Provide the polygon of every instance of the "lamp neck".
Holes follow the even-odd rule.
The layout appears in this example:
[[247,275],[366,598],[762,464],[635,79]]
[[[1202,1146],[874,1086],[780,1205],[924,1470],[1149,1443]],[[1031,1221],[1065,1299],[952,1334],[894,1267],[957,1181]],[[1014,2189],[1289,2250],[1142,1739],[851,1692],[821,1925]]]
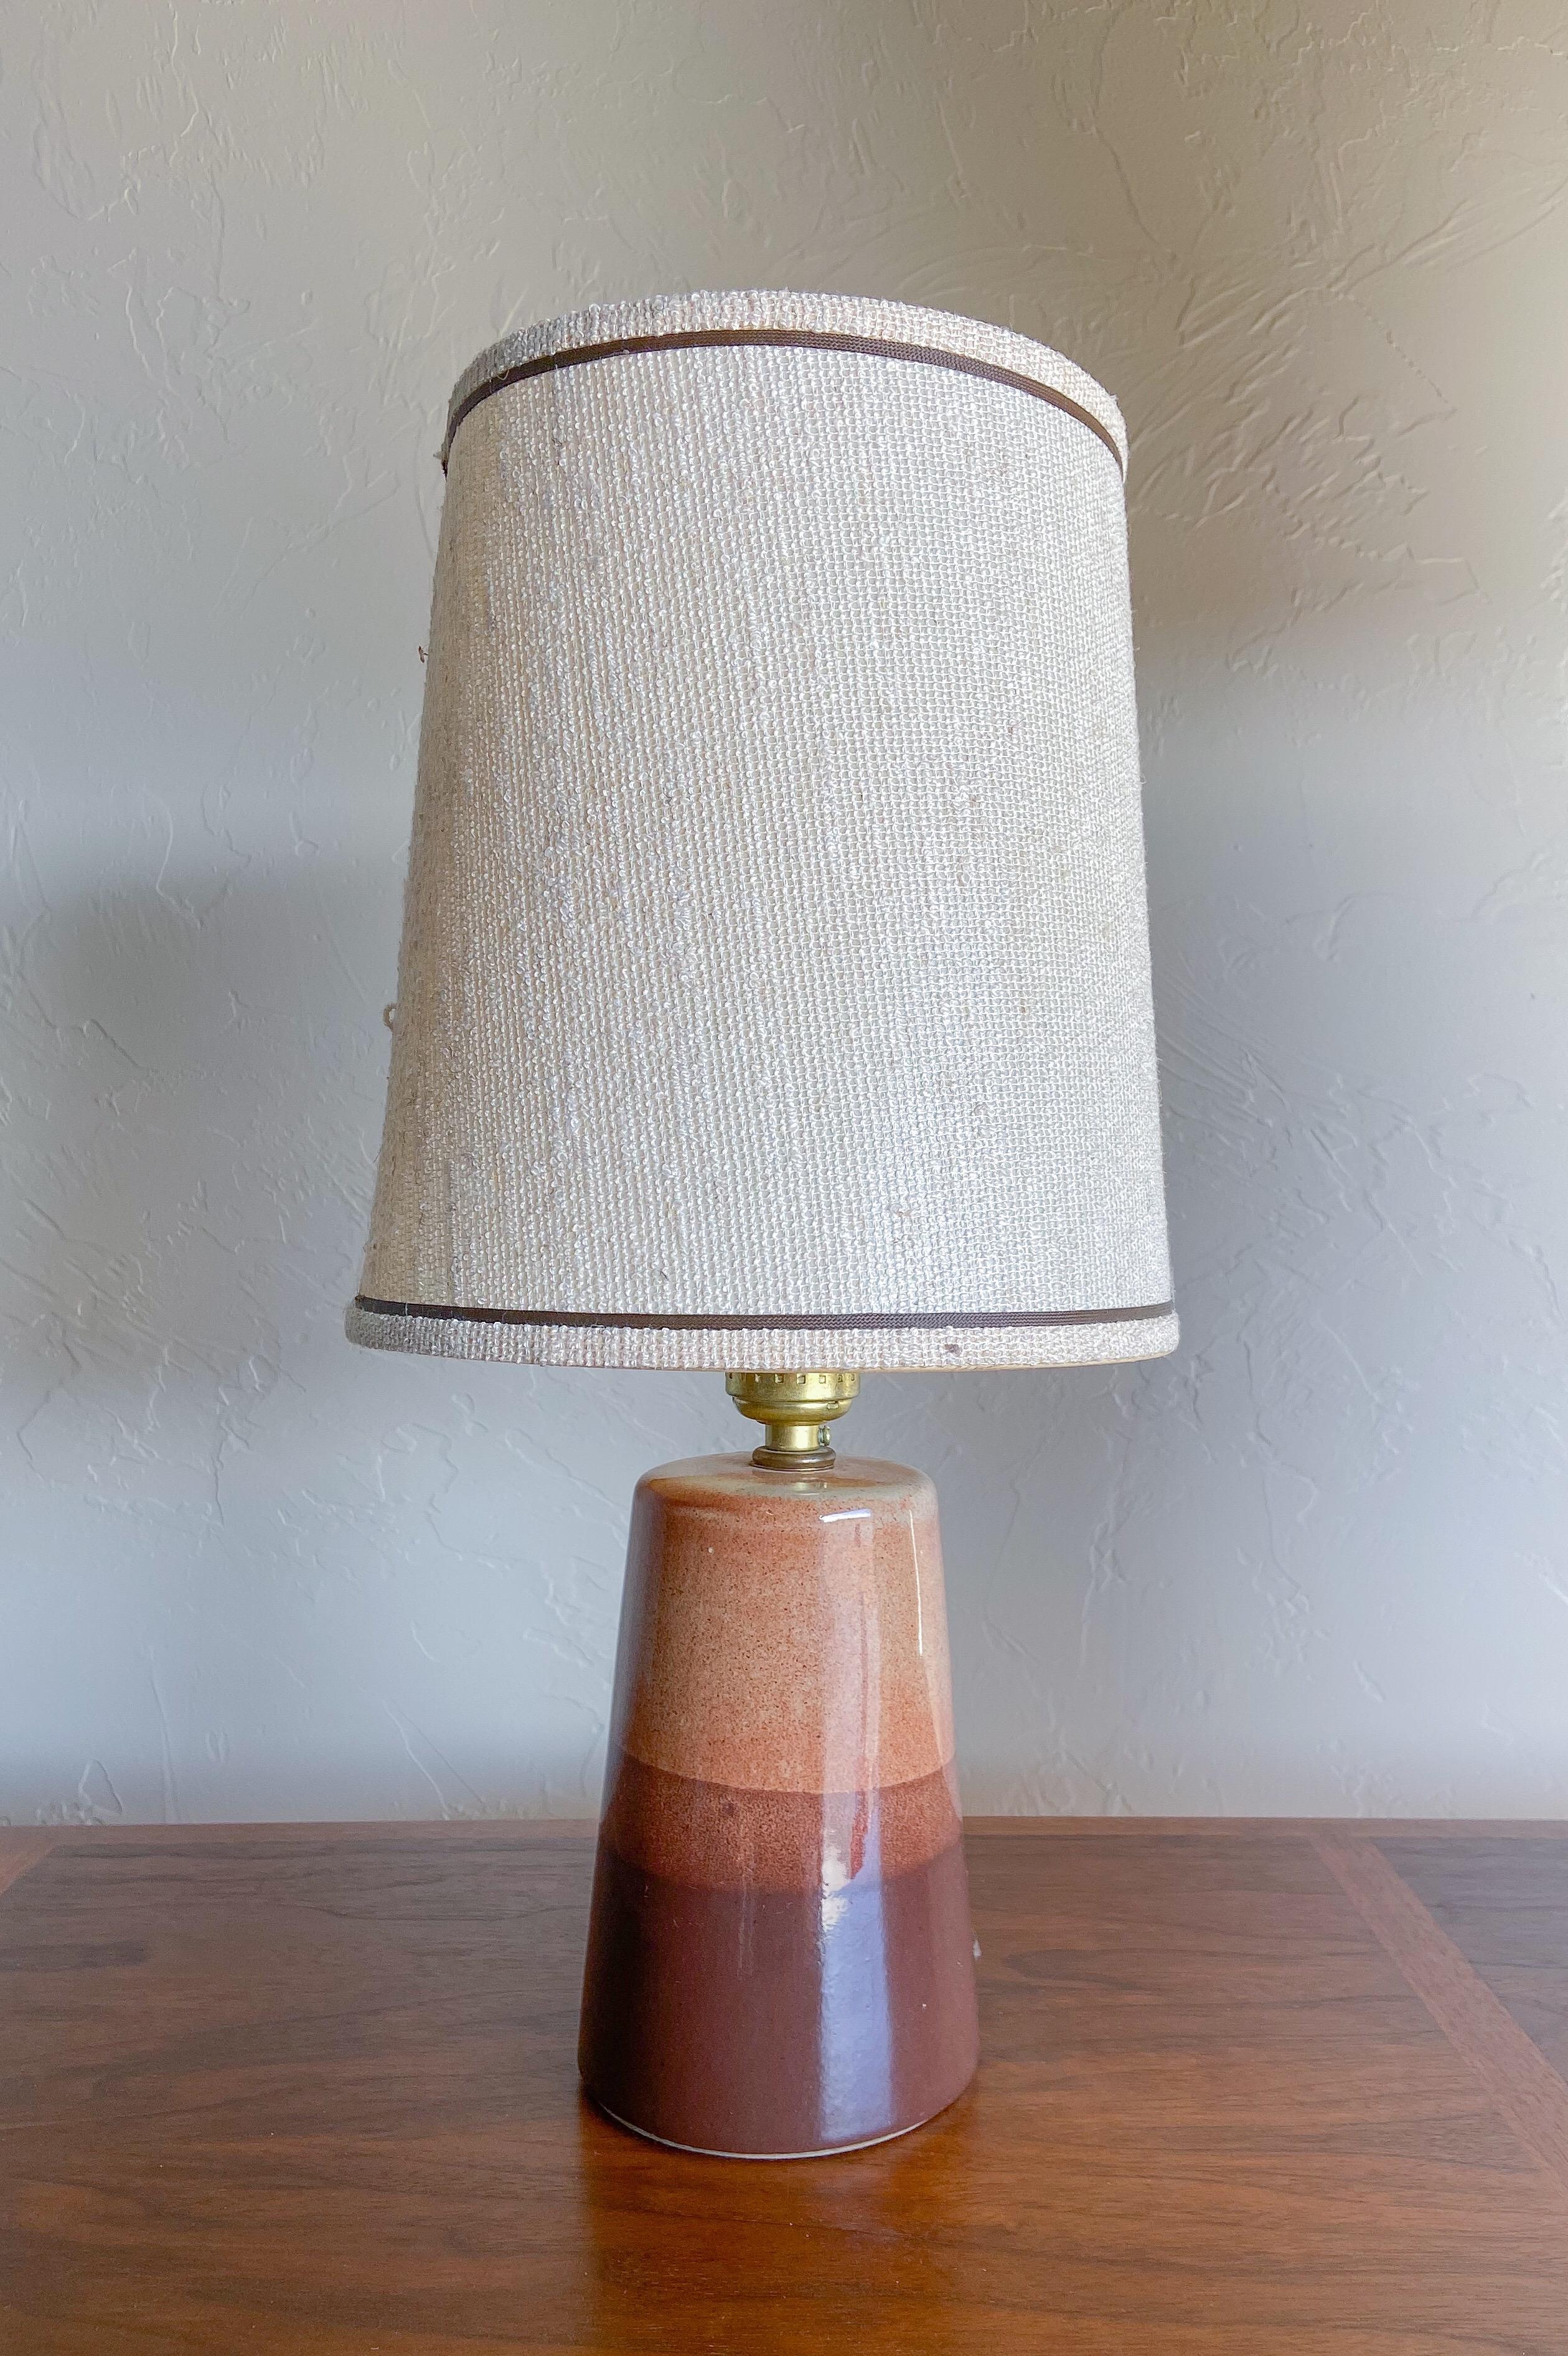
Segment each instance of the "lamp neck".
[[726,1376],[726,1389],[743,1416],[764,1425],[764,1440],[752,1451],[752,1463],[768,1470],[807,1470],[829,1465],[836,1460],[827,1427],[845,1412],[859,1392],[859,1373],[845,1370],[784,1372],[736,1372]]

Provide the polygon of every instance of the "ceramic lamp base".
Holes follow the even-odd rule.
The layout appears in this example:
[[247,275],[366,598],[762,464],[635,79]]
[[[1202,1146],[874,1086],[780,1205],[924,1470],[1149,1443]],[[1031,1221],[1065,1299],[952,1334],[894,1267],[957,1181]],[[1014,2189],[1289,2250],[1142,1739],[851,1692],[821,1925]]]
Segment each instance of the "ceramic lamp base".
[[801,2157],[852,2148],[907,2131],[948,2105],[969,2082],[977,2056],[973,1946],[954,1767],[949,1674],[935,1492],[923,1474],[857,1458],[805,1472],[761,1470],[738,1454],[673,1464],[644,1476],[635,1502],[584,1989],[580,2062],[586,2088],[607,2114],[646,2136],[689,2150],[739,2158]]

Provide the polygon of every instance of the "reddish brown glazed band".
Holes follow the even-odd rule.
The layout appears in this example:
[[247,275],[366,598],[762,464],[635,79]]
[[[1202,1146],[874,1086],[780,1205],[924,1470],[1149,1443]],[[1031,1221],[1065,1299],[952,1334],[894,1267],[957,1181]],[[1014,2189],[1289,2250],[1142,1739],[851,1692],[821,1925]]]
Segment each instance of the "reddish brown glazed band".
[[457,429],[476,406],[496,393],[519,383],[594,361],[649,352],[709,348],[782,348],[822,350],[923,364],[972,376],[1032,395],[1086,425],[1110,453],[1125,477],[1123,455],[1110,430],[1084,405],[1020,372],[945,348],[832,332],[786,328],[737,327],[675,332],[658,336],[619,338],[540,355],[508,368],[473,389],[450,414],[441,461],[445,470]]
[[524,1326],[603,1327],[626,1330],[837,1332],[962,1329],[997,1330],[1108,1323],[1157,1319],[1172,1313],[1172,1302],[1104,1309],[982,1312],[919,1312],[896,1314],[772,1314],[764,1315],[644,1313],[493,1308],[397,1301],[357,1295],[354,1307],[370,1315]]
[[888,1879],[923,1869],[962,1838],[962,1816],[954,1762],[905,1781],[850,1791],[754,1787],[695,1778],[660,1769],[617,1747],[608,1758],[601,1835],[627,1866],[687,1888],[752,1889],[816,1893],[820,1890],[825,1847],[841,1857],[852,1881],[868,1869]]

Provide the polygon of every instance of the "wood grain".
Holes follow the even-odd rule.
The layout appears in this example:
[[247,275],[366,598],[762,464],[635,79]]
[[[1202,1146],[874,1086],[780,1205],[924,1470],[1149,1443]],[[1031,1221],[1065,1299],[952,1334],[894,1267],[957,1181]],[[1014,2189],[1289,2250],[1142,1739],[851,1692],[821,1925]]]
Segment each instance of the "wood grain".
[[[1394,1867],[1378,1844],[1327,1828],[1313,1836],[1316,1848],[1456,2051],[1467,2061],[1521,2142],[1552,2175],[1568,2199],[1568,2085]],[[1528,1905],[1540,1888],[1515,1851],[1509,1860],[1504,1887],[1514,1906]],[[1565,1980],[1560,1966],[1556,1977],[1560,2001]]]
[[[1016,2356],[1562,2356],[1568,2346],[1568,2242],[1561,2193],[1496,2093],[1445,2033],[1303,1827],[1115,1825],[976,1833],[970,1841],[987,2049],[976,2087],[931,2128],[899,2143],[829,2161],[748,2167],[662,2153],[614,2129],[580,2102],[572,2060],[591,1841],[507,1826],[296,1827],[65,1833],[0,1900],[0,2346],[21,2356],[127,2351],[444,2356],[458,2351],[626,2351],[626,2356],[794,2356],[794,2351],[982,2351]],[[1478,1943],[1493,1909],[1530,1917],[1529,1935],[1491,1929],[1496,1967],[1530,1972],[1531,2001],[1568,2013],[1568,1948],[1554,1915],[1568,1847],[1540,1829],[1523,1845],[1474,1827],[1469,1846],[1433,1834],[1419,1858]]]
[[1568,2084],[1568,1981],[1561,1964],[1568,1950],[1568,1844],[1561,1831],[1537,1827],[1531,1839],[1504,1847],[1490,1842],[1489,1828],[1470,1827],[1470,1837],[1433,1840],[1427,1828],[1408,1826],[1378,1843],[1382,1856],[1426,1907],[1439,1927],[1563,2081]]
[[0,1826],[0,1893],[5,1890],[47,1854],[58,1837],[50,1830]]

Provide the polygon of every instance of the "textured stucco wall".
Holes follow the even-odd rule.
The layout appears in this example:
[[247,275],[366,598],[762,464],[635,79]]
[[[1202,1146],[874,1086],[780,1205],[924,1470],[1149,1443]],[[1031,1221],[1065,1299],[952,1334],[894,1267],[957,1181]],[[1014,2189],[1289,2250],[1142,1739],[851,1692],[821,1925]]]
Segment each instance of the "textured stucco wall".
[[642,1464],[739,1439],[715,1378],[539,1375],[357,1355],[342,1342],[379,1128],[447,385],[507,326],[593,298],[688,285],[780,284],[889,294],[991,316],[1053,340],[1114,387],[1129,415],[1153,904],[1183,1352],[1144,1372],[873,1382],[856,1444],[927,1465],[944,1484],[961,1731],[971,1803],[1011,1809],[1559,1812],[1568,1806],[1568,1552],[1564,1512],[1564,682],[1568,34],[1552,0],[1029,5],[1026,0],[715,0],[51,5],[0,23],[4,800],[0,1813],[17,1820],[584,1810],[595,1798],[628,1492]]

